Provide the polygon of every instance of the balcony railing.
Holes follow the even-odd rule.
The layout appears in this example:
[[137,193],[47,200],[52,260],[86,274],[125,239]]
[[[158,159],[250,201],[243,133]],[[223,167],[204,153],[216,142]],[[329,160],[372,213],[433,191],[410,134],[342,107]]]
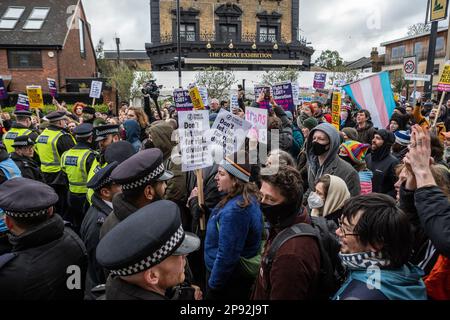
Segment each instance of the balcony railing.
[[[243,33],[241,36],[239,41],[236,41],[235,34],[230,34],[226,36],[213,33],[205,33],[199,34],[198,40],[194,31],[190,31],[188,32],[180,32],[180,38],[181,42],[194,42],[196,41],[208,43],[229,43],[231,39],[233,42],[244,43],[266,43],[271,44],[275,43],[282,44],[287,44],[288,40],[282,35],[280,39],[275,35],[269,34],[265,34]],[[177,39],[174,35],[168,33],[162,35],[160,42],[163,44],[171,43],[175,43]],[[306,46],[306,42],[300,42]]]
[[264,42],[273,43],[278,42],[277,40],[277,36],[274,34],[265,34],[263,33],[259,35],[259,42],[264,43]]

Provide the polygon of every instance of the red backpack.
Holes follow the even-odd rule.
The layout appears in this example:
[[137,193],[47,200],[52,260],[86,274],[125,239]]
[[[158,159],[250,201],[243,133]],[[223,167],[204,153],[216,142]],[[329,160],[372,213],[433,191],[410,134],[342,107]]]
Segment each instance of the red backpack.
[[441,255],[440,255],[430,274],[423,278],[427,289],[427,293],[430,298],[434,300],[450,300],[450,259]]

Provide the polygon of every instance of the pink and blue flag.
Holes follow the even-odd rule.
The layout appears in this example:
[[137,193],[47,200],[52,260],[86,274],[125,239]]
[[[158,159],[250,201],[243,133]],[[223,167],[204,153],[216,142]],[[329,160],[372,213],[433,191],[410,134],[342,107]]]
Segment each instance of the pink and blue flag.
[[379,128],[386,128],[389,124],[390,118],[392,115],[396,106],[395,103],[388,72],[382,72],[342,87],[345,91],[357,105],[359,109],[364,109],[370,112],[374,127]]

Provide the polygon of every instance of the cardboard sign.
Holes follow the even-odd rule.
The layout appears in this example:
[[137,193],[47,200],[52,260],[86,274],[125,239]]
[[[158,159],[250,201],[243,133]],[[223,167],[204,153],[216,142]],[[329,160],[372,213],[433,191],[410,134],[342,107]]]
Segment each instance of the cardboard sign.
[[50,94],[53,98],[56,98],[57,94],[57,91],[56,80],[49,78],[47,78]]
[[18,100],[16,106],[16,111],[29,111],[30,108],[29,99],[27,95],[19,94],[18,96]]
[[299,90],[299,100],[303,103],[307,102],[311,102],[313,97],[314,92],[309,88],[305,87],[300,87]]
[[296,108],[300,103],[300,101],[299,97],[300,93],[300,89],[298,85],[293,83],[292,86],[293,102]]
[[100,81],[92,81],[91,83],[90,94],[90,98],[100,99],[101,96],[103,83]]
[[272,87],[273,95],[274,99],[278,106],[282,107],[285,111],[289,111],[294,112],[296,106],[294,104],[292,87],[292,83],[288,82],[284,83],[277,84]]
[[313,87],[316,89],[324,89],[325,87],[327,75],[326,73],[316,73],[314,77]]
[[0,100],[4,100],[8,98],[8,96],[3,79],[0,76]]
[[445,64],[444,70],[442,74],[441,78],[438,84],[438,91],[441,91],[450,92],[450,61],[446,61],[448,62]]
[[173,93],[174,101],[177,111],[190,111],[193,109],[193,105],[188,90],[180,89],[175,89]]
[[191,99],[191,101],[193,105],[193,109],[196,110],[205,110],[205,105],[201,95],[198,87],[194,86],[189,89],[189,95]]
[[244,142],[252,125],[247,121],[223,109],[221,109],[215,121],[208,139],[210,143],[222,148],[224,157],[230,155],[231,155],[239,150]]
[[339,132],[340,128],[340,120],[341,104],[342,100],[341,93],[337,92],[334,92],[333,94],[332,105],[332,124]]
[[179,134],[181,149],[182,171],[185,172],[192,171],[208,167],[214,163],[209,151],[208,142],[205,134],[209,129],[209,110],[201,110],[199,111],[183,111],[178,113],[179,125]]
[[257,138],[258,142],[265,144],[267,144],[268,120],[268,111],[265,109],[261,109],[257,108],[247,107],[245,111],[246,121],[248,121],[252,126],[248,134],[248,138]]
[[316,91],[313,97],[313,100],[318,101],[325,105],[329,99],[330,95],[330,91],[328,90],[320,89],[316,89]]
[[[255,86],[254,88],[255,96],[255,100],[257,100],[262,91],[263,92],[269,91],[270,93],[271,88],[268,86]],[[269,109],[270,107],[270,102],[269,100],[265,100],[259,103],[259,107],[265,109]]]
[[199,87],[198,89],[204,105],[206,109],[209,105],[209,97],[208,93],[207,88],[203,87]]
[[236,110],[239,109],[239,98],[237,94],[231,94],[230,97],[230,110],[232,113]]
[[29,104],[30,108],[35,109],[43,108],[44,106],[43,95],[41,86],[27,86],[27,93],[29,101]]

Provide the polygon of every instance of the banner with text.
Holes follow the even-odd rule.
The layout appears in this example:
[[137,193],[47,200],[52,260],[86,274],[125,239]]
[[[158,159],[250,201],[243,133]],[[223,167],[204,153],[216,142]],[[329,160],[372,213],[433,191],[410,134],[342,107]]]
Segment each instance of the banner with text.
[[41,86],[27,86],[27,93],[29,101],[29,104],[30,108],[35,109],[43,108],[44,106],[43,95]]
[[100,81],[92,81],[91,83],[90,94],[90,98],[100,99],[101,96],[103,83]]
[[[255,86],[254,88],[255,96],[255,100],[257,100],[261,93],[262,92],[266,93],[266,96],[270,96],[271,89],[269,86],[265,86],[259,85],[261,86]],[[259,103],[259,107],[263,109],[269,109],[270,107],[270,100],[267,99]]]
[[55,79],[47,78],[49,90],[50,91],[50,95],[54,98],[56,98],[58,89],[57,91],[56,81]]
[[340,117],[341,107],[342,97],[340,92],[335,92],[333,93],[332,106],[332,124],[339,132],[340,128]]
[[316,89],[324,89],[325,87],[327,75],[326,73],[316,73],[314,77],[313,87]]
[[29,99],[27,95],[20,94],[19,93],[18,98],[16,105],[16,111],[29,111],[30,109]]
[[4,100],[8,98],[8,96],[7,91],[3,80],[0,76],[0,100]]
[[289,111],[294,112],[295,108],[293,96],[292,83],[288,82],[284,82],[284,83],[275,84],[272,88],[273,94],[274,99],[278,106],[282,107],[285,111]]
[[245,111],[246,121],[248,121],[252,126],[248,134],[247,138],[253,138],[257,139],[259,143],[267,144],[268,120],[268,111],[265,109],[247,107]]
[[175,89],[173,93],[174,101],[176,108],[178,112],[183,111],[190,111],[193,109],[193,105],[189,94],[189,91],[184,89]]

